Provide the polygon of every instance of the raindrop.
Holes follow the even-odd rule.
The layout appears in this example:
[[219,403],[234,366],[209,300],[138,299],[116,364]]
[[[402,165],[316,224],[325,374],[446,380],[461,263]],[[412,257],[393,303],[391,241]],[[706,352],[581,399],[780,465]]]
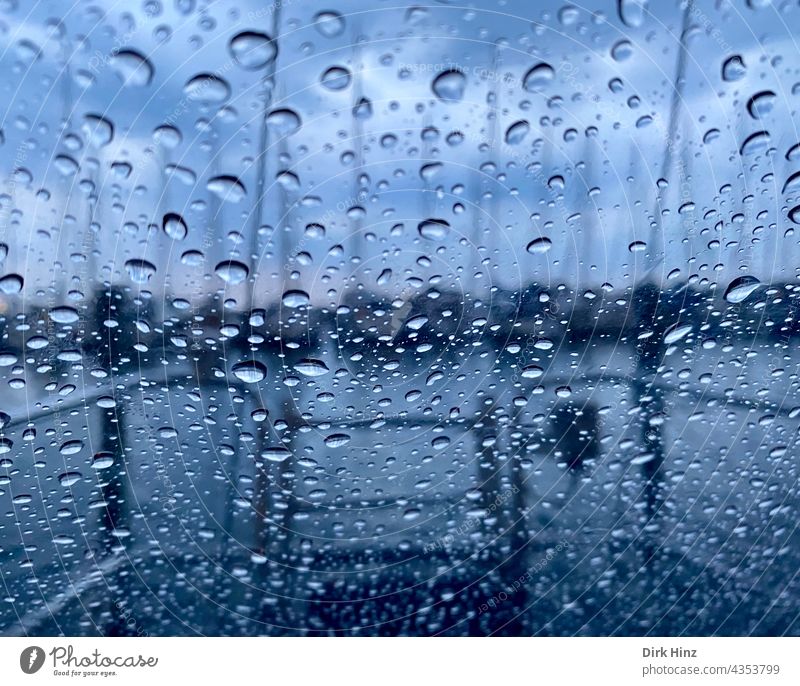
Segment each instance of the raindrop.
[[326,446],[332,448],[336,448],[341,447],[349,443],[351,439],[350,435],[343,433],[335,433],[326,437],[324,441]]
[[526,247],[527,252],[534,254],[543,254],[551,250],[552,242],[548,237],[541,237],[533,240]]
[[202,73],[196,75],[189,80],[184,87],[184,92],[188,100],[205,103],[221,103],[227,100],[230,96],[231,90],[229,84],[223,79],[215,75],[206,73]]
[[176,213],[168,213],[164,215],[162,222],[162,229],[167,236],[173,240],[179,241],[184,239],[188,233],[188,229],[186,224],[182,217]]
[[296,370],[305,376],[312,377],[318,377],[326,374],[330,371],[326,364],[320,360],[309,358],[304,358],[294,365],[294,369]]
[[793,193],[798,190],[800,190],[800,172],[795,172],[787,178],[782,189],[782,193],[792,192]]
[[156,274],[156,267],[151,263],[143,259],[134,258],[125,262],[125,267],[131,279],[137,283],[146,283],[152,276]]
[[271,111],[266,120],[268,126],[279,136],[284,136],[296,133],[301,127],[301,120],[299,115],[293,110],[286,108],[282,108]]
[[112,452],[102,451],[95,454],[92,459],[91,467],[96,470],[103,470],[112,466],[114,462],[114,456]]
[[552,67],[546,63],[540,63],[529,69],[525,75],[523,81],[523,89],[529,92],[538,92],[550,84],[555,77],[555,73]]
[[746,66],[741,55],[734,55],[724,60],[722,67],[722,79],[728,82],[733,82],[742,79],[746,74]]
[[420,330],[429,320],[428,316],[422,315],[417,315],[408,319],[406,323],[407,327],[415,331]]
[[57,323],[64,324],[70,324],[79,320],[79,314],[74,308],[66,306],[61,306],[50,309],[49,314],[51,320]]
[[337,37],[343,33],[345,29],[345,21],[341,15],[334,11],[321,11],[314,16],[314,25],[317,31],[323,36],[329,38]]
[[199,266],[203,264],[204,259],[204,255],[201,251],[195,250],[187,250],[181,254],[181,263],[187,266]]
[[508,145],[515,145],[521,143],[530,131],[530,124],[525,120],[520,120],[510,125],[505,134],[505,140]]
[[278,463],[286,461],[291,455],[291,451],[283,446],[273,446],[265,449],[261,452],[261,455],[265,460]]
[[59,450],[62,455],[73,455],[79,453],[83,449],[84,445],[83,441],[76,439],[65,441],[61,446]]
[[450,224],[444,219],[430,218],[423,221],[418,224],[418,231],[421,236],[426,239],[439,241],[447,237],[450,229]]
[[460,101],[463,97],[466,86],[466,76],[460,70],[454,69],[444,71],[436,76],[432,83],[432,90],[436,97],[443,102],[449,102],[451,103]]
[[388,268],[384,268],[376,280],[376,284],[380,286],[386,285],[390,283],[392,276],[392,269]]
[[638,28],[643,24],[647,11],[648,0],[618,0],[618,11],[620,19],[627,27],[634,28]]
[[443,450],[449,446],[451,442],[450,438],[446,436],[438,436],[432,440],[431,444],[434,449],[439,450]]
[[267,367],[262,363],[255,360],[248,360],[235,364],[232,368],[232,372],[234,376],[245,383],[257,383],[263,380],[267,374]]
[[353,116],[359,120],[365,120],[370,118],[373,113],[372,104],[370,100],[362,96],[353,108]]
[[339,66],[333,66],[326,70],[322,75],[320,80],[323,87],[331,91],[339,91],[348,87],[351,80],[351,75],[350,71],[343,67]]
[[87,114],[84,118],[82,129],[88,143],[95,146],[100,147],[108,145],[113,140],[114,134],[114,126],[110,121],[100,115],[92,114]]
[[267,34],[253,31],[244,31],[234,36],[229,43],[229,51],[237,63],[246,70],[257,70],[265,67],[273,61],[277,55],[277,45]]
[[310,303],[310,298],[309,294],[301,290],[287,290],[282,297],[282,303],[284,306],[292,309],[306,306]]
[[124,49],[117,52],[111,56],[109,63],[126,87],[141,87],[149,85],[152,80],[154,70],[152,65],[146,58],[136,51],[128,49]]
[[57,155],[54,160],[54,167],[64,176],[71,176],[75,174],[80,170],[80,166],[74,158],[68,155]]
[[83,476],[81,472],[73,471],[75,472],[65,472],[59,475],[58,479],[61,486],[64,487],[70,487],[79,482]]
[[24,283],[23,277],[14,273],[0,277],[0,291],[9,295],[18,293],[22,290]]
[[757,153],[766,149],[770,142],[770,136],[768,131],[760,131],[752,134],[745,139],[740,149],[740,154],[743,156]]
[[207,184],[208,191],[212,193],[221,200],[233,203],[239,203],[246,195],[246,190],[244,185],[238,178],[228,175],[221,175],[210,179]]
[[627,60],[633,53],[633,44],[628,40],[623,39],[619,41],[612,46],[611,51],[611,56],[615,61],[620,62]]
[[776,96],[774,92],[767,90],[754,94],[748,101],[747,106],[747,110],[751,117],[755,119],[759,119],[768,114],[772,111],[776,100]]
[[692,325],[677,323],[666,329],[664,336],[664,342],[668,345],[675,343],[687,335],[692,329]]
[[247,266],[239,261],[231,260],[227,260],[217,264],[215,268],[215,274],[225,282],[230,285],[236,285],[243,282],[249,276],[249,270]]
[[724,298],[727,302],[735,304],[742,302],[760,286],[760,281],[751,275],[745,275],[735,279],[729,284],[724,293]]
[[523,369],[521,375],[524,378],[531,379],[540,378],[544,374],[544,370],[540,366],[531,364],[532,365],[526,365]]
[[437,174],[442,170],[443,164],[439,162],[436,162],[423,165],[420,170],[420,176],[424,181],[428,182],[432,181]]
[[174,149],[182,142],[182,135],[176,127],[166,124],[164,124],[156,128],[153,133],[153,140],[158,144],[168,149]]

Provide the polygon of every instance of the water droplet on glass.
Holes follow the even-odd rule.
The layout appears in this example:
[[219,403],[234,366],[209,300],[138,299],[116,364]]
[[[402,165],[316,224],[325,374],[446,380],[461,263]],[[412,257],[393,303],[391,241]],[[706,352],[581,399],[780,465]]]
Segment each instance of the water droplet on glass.
[[186,223],[180,215],[176,213],[168,213],[164,215],[162,222],[162,228],[165,234],[172,239],[178,241],[182,240],[187,236],[188,230]]
[[770,142],[770,136],[768,131],[759,131],[748,136],[742,144],[740,149],[740,153],[742,156],[754,154],[761,152],[766,149]]
[[222,78],[212,74],[204,73],[196,75],[189,80],[184,87],[184,93],[189,100],[205,103],[214,103],[218,104],[227,100],[230,96],[231,90],[229,84]]
[[353,116],[359,120],[365,120],[370,118],[373,113],[372,104],[370,100],[365,97],[361,97],[353,108]]
[[227,260],[217,264],[215,268],[215,274],[225,282],[230,285],[236,285],[245,281],[249,274],[249,270],[247,266],[239,261],[231,260]]
[[746,74],[746,66],[741,55],[734,55],[724,60],[722,67],[722,79],[728,82],[733,82],[742,79]]
[[141,87],[149,85],[152,80],[154,71],[153,67],[149,60],[139,53],[133,50],[125,49],[117,52],[111,56],[109,63],[114,71],[122,80],[126,87]]
[[787,178],[784,184],[782,189],[782,193],[794,193],[800,189],[800,172],[795,172]]
[[114,454],[106,451],[102,451],[95,454],[92,459],[91,467],[96,470],[103,470],[111,467],[114,463]]
[[291,455],[291,451],[283,446],[272,446],[265,449],[261,452],[261,456],[268,461],[278,463],[286,461]]
[[770,113],[774,106],[776,99],[775,93],[769,90],[765,90],[755,94],[748,100],[747,107],[748,112],[753,119],[758,119]]
[[692,325],[677,323],[666,329],[664,336],[664,342],[668,345],[675,343],[687,335],[692,329]]
[[526,365],[522,370],[521,377],[529,379],[534,379],[539,378],[544,375],[544,370],[540,366],[536,365]]
[[50,309],[49,314],[50,317],[54,322],[62,324],[68,324],[73,323],[79,320],[79,314],[74,308],[66,306],[59,306]]
[[305,291],[299,290],[287,290],[282,297],[282,303],[285,307],[292,308],[298,308],[306,306],[310,303],[310,297]]
[[735,304],[742,302],[760,286],[760,281],[756,278],[750,275],[745,275],[735,279],[729,284],[724,293],[724,298],[727,302]]
[[146,283],[150,278],[156,274],[156,268],[154,264],[144,259],[134,258],[125,262],[125,267],[131,279],[137,283]]
[[314,18],[314,25],[317,31],[323,36],[329,38],[337,37],[343,33],[345,29],[345,22],[342,16],[336,12],[330,11],[322,11],[316,14]]
[[450,229],[450,224],[444,219],[430,218],[423,221],[418,224],[418,231],[421,236],[426,239],[439,241],[447,237]]
[[350,435],[343,433],[335,433],[330,435],[325,438],[325,445],[332,448],[336,448],[341,447],[349,443],[351,439]]
[[643,24],[647,11],[648,0],[618,0],[618,13],[621,20],[625,25],[631,28],[638,28]]
[[530,130],[530,124],[525,120],[520,120],[510,125],[505,134],[505,140],[508,145],[515,145],[521,143]]
[[207,184],[207,189],[221,200],[233,203],[237,203],[244,199],[246,195],[246,190],[244,185],[238,178],[228,175],[222,175],[211,178]]
[[229,44],[229,51],[238,64],[246,70],[257,70],[265,67],[271,63],[277,55],[277,45],[267,34],[253,31],[245,31],[234,35]]
[[633,53],[633,44],[628,40],[620,40],[611,47],[611,56],[615,61],[620,62],[624,61],[630,58]]
[[420,330],[428,321],[430,319],[424,315],[417,315],[407,319],[406,326],[412,330],[416,331]]
[[81,472],[74,471],[76,472],[65,472],[59,475],[58,479],[61,486],[64,487],[70,487],[74,485],[80,481],[83,476]]
[[320,80],[323,87],[332,91],[339,91],[348,87],[351,80],[351,75],[350,71],[343,67],[339,66],[333,66],[326,70],[322,75]]
[[112,123],[104,117],[94,114],[85,115],[82,127],[82,131],[88,143],[97,147],[107,146],[113,140],[114,134],[114,128]]
[[436,76],[432,83],[432,90],[438,99],[444,102],[459,102],[463,97],[466,86],[466,76],[460,70],[454,69],[444,71]]
[[309,358],[304,358],[294,365],[294,369],[306,376],[313,377],[321,376],[326,374],[330,371],[326,364],[320,360]]
[[8,295],[19,293],[22,290],[24,283],[23,277],[14,273],[0,277],[0,291]]
[[534,254],[543,254],[549,251],[552,246],[552,241],[547,237],[541,237],[533,240],[526,247],[527,252]]
[[539,63],[527,71],[523,79],[523,88],[529,92],[537,92],[549,85],[555,77],[555,73],[552,67],[546,63]]
[[263,380],[267,374],[267,367],[262,363],[255,360],[246,360],[233,365],[232,370],[233,375],[240,380],[246,383],[257,383]]
[[301,127],[301,120],[299,115],[293,110],[286,108],[280,108],[269,113],[266,120],[268,126],[279,136],[284,136],[296,133]]

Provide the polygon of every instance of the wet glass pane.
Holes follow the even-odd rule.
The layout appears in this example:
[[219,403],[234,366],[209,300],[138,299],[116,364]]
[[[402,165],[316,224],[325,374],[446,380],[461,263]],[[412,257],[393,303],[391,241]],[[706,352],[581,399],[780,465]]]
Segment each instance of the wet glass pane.
[[762,1],[474,2],[401,7],[359,0],[327,6],[307,0],[152,0],[79,2],[0,0],[2,119],[0,131],[0,633],[14,635],[556,635],[799,634],[800,548],[798,537],[798,246],[800,218],[800,64],[793,35],[798,3]]

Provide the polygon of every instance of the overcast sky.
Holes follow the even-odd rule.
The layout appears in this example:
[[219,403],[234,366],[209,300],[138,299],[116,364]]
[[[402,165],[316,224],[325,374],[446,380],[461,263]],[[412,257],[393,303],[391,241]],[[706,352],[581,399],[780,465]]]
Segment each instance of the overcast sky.
[[[800,11],[795,1],[753,10],[743,3],[697,2],[690,16],[684,81],[677,109],[673,105],[683,11],[679,2],[651,2],[641,17],[631,8],[622,21],[615,3],[576,4],[515,2],[441,3],[415,9],[374,2],[338,3],[338,17],[317,21],[306,3],[285,2],[281,9],[273,88],[264,88],[270,65],[252,69],[236,59],[230,41],[244,31],[273,33],[274,5],[239,1],[103,2],[4,3],[0,12],[3,78],[2,227],[10,251],[2,270],[25,275],[24,296],[36,299],[51,283],[54,262],[59,293],[96,278],[191,299],[219,288],[243,304],[254,283],[258,301],[274,301],[292,280],[322,302],[360,284],[379,290],[378,276],[388,267],[413,275],[423,254],[434,260],[426,276],[440,276],[448,289],[516,288],[533,279],[592,289],[606,282],[622,292],[643,277],[722,283],[745,271],[764,281],[792,281],[797,250],[787,211],[798,203],[799,182],[783,190],[787,178],[800,169],[800,153],[786,154],[797,141],[800,65],[792,32]],[[261,220],[256,219],[260,129],[265,112],[292,109],[301,125],[276,115],[265,153],[267,170]],[[252,282],[226,285],[213,271],[226,258],[247,264]],[[207,190],[208,179],[218,176],[238,177],[245,190],[241,200],[230,186],[226,202]],[[181,214],[189,231],[185,239],[173,240],[161,230],[165,213]],[[157,270],[146,284],[135,284],[125,266],[131,259],[151,262]],[[445,219],[451,226],[445,236],[421,238],[417,224],[427,218]],[[180,132],[180,141],[153,137],[153,131],[168,123]],[[656,193],[666,154],[672,159],[659,206]],[[552,243],[548,252],[527,253],[530,241],[545,237]],[[436,96],[433,81],[449,70],[453,79]],[[738,54],[744,67],[729,61],[730,81],[723,79],[723,64]],[[203,251],[199,264],[180,256],[190,250]],[[353,106],[362,96],[370,101],[354,119]],[[304,228],[311,223],[325,225],[324,236]],[[137,70],[129,50],[147,59]],[[677,114],[677,137],[670,138],[670,123]],[[193,95],[185,85],[199,75]]]

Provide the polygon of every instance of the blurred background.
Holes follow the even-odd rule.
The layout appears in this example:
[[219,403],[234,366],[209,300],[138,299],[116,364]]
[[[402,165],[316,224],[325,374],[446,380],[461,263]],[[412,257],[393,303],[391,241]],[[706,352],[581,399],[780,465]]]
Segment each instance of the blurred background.
[[101,0],[74,2],[0,0],[0,64],[3,70],[0,140],[0,631],[4,635],[792,635],[800,633],[798,290],[800,203],[800,62],[795,33],[800,7],[796,0],[625,0],[598,2],[437,2],[413,7],[353,0],[327,8],[305,0]]

